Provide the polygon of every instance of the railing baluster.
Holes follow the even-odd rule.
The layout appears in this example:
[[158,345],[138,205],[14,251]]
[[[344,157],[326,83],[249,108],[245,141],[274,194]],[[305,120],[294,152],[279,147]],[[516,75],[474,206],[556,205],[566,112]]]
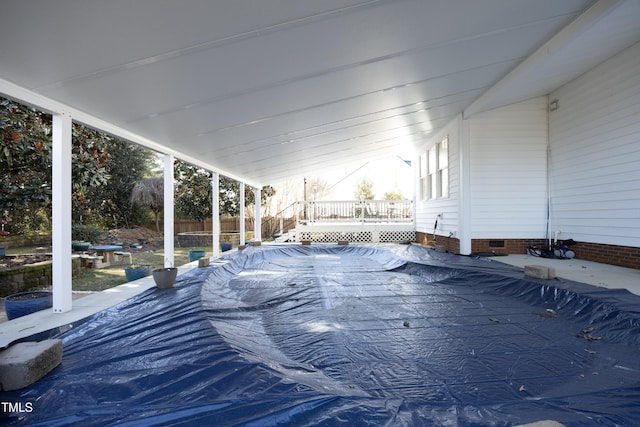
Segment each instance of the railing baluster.
[[[265,219],[263,229],[269,233],[279,228],[281,233],[286,233],[297,225],[305,223],[313,224],[332,223],[357,223],[361,224],[370,223],[413,223],[413,202],[409,200],[345,200],[343,201],[297,201],[284,208],[273,217]],[[270,222],[274,226],[267,226]]]

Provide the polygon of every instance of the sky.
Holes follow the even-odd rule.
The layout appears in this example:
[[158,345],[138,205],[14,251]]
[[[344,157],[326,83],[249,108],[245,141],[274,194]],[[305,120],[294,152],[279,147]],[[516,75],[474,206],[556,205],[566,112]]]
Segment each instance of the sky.
[[365,178],[370,180],[373,184],[373,191],[375,198],[379,200],[384,199],[384,194],[391,192],[399,192],[407,199],[413,199],[413,171],[410,165],[398,157],[367,162],[349,171],[333,172],[322,177],[328,181],[331,190],[329,194],[323,195],[322,199],[331,200],[351,200],[355,199],[355,193],[358,183]]
[[[413,199],[413,182],[414,176],[412,166],[399,157],[389,157],[391,158],[370,161],[354,165],[349,169],[329,172],[316,176],[305,177],[307,181],[307,200],[314,200],[313,182],[320,182],[318,188],[325,187],[328,191],[317,191],[315,200],[335,201],[356,199],[355,194],[358,184],[362,179],[367,178],[373,183],[372,189],[375,200],[383,200],[385,193],[394,192],[400,192],[407,199]],[[276,194],[272,209],[278,211],[295,202],[304,200],[304,178],[294,181],[288,181],[275,186]]]

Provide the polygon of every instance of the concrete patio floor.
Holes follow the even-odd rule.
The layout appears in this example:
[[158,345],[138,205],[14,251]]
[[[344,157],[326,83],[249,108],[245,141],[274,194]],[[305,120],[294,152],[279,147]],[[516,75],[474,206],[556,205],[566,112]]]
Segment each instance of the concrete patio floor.
[[554,259],[537,257],[530,255],[523,255],[511,255],[492,258],[493,260],[522,268],[526,265],[539,265],[554,268],[557,276],[564,279],[584,283],[609,289],[626,289],[635,294],[640,296],[640,269],[633,269],[598,263],[575,258],[571,259]]

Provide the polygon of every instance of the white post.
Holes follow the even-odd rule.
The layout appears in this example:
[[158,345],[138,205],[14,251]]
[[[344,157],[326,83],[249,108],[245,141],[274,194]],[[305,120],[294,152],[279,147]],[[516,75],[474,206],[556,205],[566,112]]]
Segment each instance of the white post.
[[239,202],[240,208],[239,229],[240,234],[239,245],[245,245],[245,196],[244,198],[245,192],[245,184],[242,182],[240,182],[239,198],[240,198]]
[[471,198],[470,153],[470,139],[469,120],[459,116],[459,172],[460,176],[459,193],[459,210],[460,214],[458,234],[461,255],[469,255],[472,251]]
[[52,277],[53,313],[60,313],[72,310],[72,251],[71,245],[72,239],[71,235],[72,217],[72,120],[70,115],[53,115],[52,122],[52,251]]
[[163,214],[164,230],[164,268],[174,267],[174,156],[170,154],[166,154],[164,158],[164,210]]
[[254,228],[254,241],[261,241],[261,189],[257,187],[253,189],[254,195],[255,205]]
[[219,258],[220,254],[220,231],[219,208],[219,176],[217,172],[212,172],[212,236],[213,254],[213,258]]

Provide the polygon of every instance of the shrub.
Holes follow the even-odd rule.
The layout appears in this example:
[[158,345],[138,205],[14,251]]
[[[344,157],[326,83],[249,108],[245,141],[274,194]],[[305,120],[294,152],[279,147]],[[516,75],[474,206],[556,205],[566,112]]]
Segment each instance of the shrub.
[[92,242],[96,242],[100,240],[104,231],[99,227],[95,225],[73,224],[72,229],[72,239],[78,241]]

